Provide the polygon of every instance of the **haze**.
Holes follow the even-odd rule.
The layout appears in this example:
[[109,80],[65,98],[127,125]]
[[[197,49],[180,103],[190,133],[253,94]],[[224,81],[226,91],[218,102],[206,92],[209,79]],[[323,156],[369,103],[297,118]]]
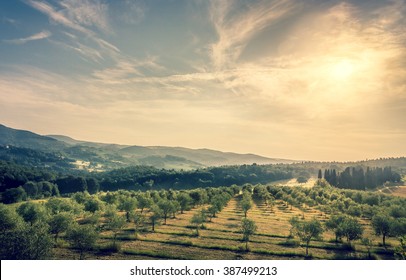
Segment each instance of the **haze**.
[[63,134],[77,139],[99,142],[141,145],[181,146],[192,148],[206,148],[243,153],[254,153],[270,157],[313,160],[354,160],[393,156],[405,156],[406,126],[406,1],[326,1],[322,0],[304,1],[283,0],[269,1],[118,1],[80,0],[44,1],[0,1],[0,123],[14,128],[25,129],[42,134]]

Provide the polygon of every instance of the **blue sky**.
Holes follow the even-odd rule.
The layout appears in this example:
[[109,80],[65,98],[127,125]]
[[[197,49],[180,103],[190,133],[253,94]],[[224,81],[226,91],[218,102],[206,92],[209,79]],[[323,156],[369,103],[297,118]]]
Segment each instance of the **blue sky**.
[[386,156],[404,156],[406,137],[406,2],[402,0],[384,1],[299,1],[287,0],[253,1],[232,0],[216,1],[191,0],[187,1],[99,0],[6,0],[0,2],[0,123],[42,134],[62,134],[83,140],[143,145],[183,146],[193,148],[208,148],[245,153],[255,153],[272,157],[318,160],[353,160]]

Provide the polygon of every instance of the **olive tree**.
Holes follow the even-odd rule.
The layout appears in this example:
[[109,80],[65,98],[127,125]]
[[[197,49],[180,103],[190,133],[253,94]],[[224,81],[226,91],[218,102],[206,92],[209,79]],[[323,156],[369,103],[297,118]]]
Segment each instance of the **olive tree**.
[[391,230],[391,225],[393,222],[393,218],[392,218],[388,215],[384,213],[383,214],[379,214],[375,215],[372,219],[372,226],[374,230],[376,235],[382,235],[382,240],[383,246],[386,246],[386,237],[390,234]]
[[195,225],[196,231],[196,235],[199,236],[199,227],[202,227],[207,218],[206,211],[207,210],[203,209],[199,211],[192,216],[191,221],[190,219],[191,224]]
[[306,256],[308,256],[308,248],[311,240],[320,238],[324,230],[320,222],[314,218],[312,220],[308,221],[299,221],[298,217],[293,217],[290,221],[291,226],[292,226],[291,230],[292,234],[298,236],[300,240],[306,244]]
[[67,238],[70,242],[71,246],[78,250],[80,255],[80,259],[83,259],[85,251],[92,250],[94,247],[98,237],[98,233],[93,226],[89,225],[82,225],[84,226],[75,225],[69,230],[67,234]]
[[54,236],[55,242],[56,244],[58,237],[60,233],[65,232],[70,228],[74,221],[72,214],[71,214],[67,212],[64,212],[53,215],[48,221],[48,224],[50,228],[50,232],[55,235]]
[[150,210],[151,212],[151,216],[150,214],[149,219],[151,223],[152,227],[152,230],[154,233],[155,229],[155,225],[159,222],[162,217],[163,214],[161,209],[156,205],[153,205]]
[[241,228],[241,233],[243,234],[243,238],[242,239],[245,243],[246,247],[246,251],[248,251],[248,243],[250,239],[251,236],[256,232],[257,228],[257,227],[254,221],[246,218],[244,218],[242,219]]
[[12,230],[0,233],[0,259],[21,260],[35,260],[48,259],[51,255],[51,251],[53,246],[52,237],[49,233],[49,229],[48,225],[42,222],[36,222],[35,224],[31,225],[27,223],[23,223]]

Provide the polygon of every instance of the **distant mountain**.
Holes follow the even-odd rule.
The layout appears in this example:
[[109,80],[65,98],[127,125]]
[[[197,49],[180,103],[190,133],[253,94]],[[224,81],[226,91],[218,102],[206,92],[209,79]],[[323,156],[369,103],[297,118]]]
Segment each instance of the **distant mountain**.
[[[47,153],[47,159],[53,159],[48,153],[57,153],[56,158],[62,158],[80,169],[91,171],[98,171],[107,170],[134,165],[147,165],[159,168],[172,169],[196,169],[211,166],[254,164],[252,163],[263,164],[292,163],[296,161],[283,159],[276,159],[264,157],[253,154],[241,154],[205,149],[193,149],[178,147],[150,146],[132,146],[113,144],[97,143],[77,140],[63,135],[53,135],[43,136],[27,131],[9,128],[0,124],[0,146],[6,147],[10,146],[35,150]],[[13,158],[17,161],[32,162],[36,162],[38,166],[49,166],[50,162],[42,162],[39,159],[33,160],[28,159],[29,155],[35,155],[35,153],[26,151],[15,153],[11,156],[10,150],[6,150],[3,154],[8,154],[8,158]]]
[[20,147],[35,149],[44,150],[54,150],[66,148],[66,144],[53,138],[36,134],[29,131],[13,129],[0,124],[0,145],[4,146],[9,145]]
[[252,154],[240,154],[228,152],[223,152],[207,149],[193,149],[178,147],[172,147],[152,146],[148,147],[136,146],[132,146],[125,148],[119,150],[120,154],[125,155],[131,155],[138,156],[142,155],[149,156],[159,156],[163,157],[168,155],[185,159],[199,163],[206,166],[238,165],[255,163],[260,164],[292,163],[292,160],[278,159],[268,158]]

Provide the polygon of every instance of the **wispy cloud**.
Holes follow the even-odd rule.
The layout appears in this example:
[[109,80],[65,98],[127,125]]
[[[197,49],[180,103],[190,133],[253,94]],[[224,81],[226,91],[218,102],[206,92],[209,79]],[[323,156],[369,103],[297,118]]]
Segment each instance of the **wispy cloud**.
[[211,56],[213,63],[216,68],[220,68],[224,67],[238,59],[240,55],[251,38],[266,27],[278,21],[290,13],[296,6],[293,1],[286,0],[260,1],[254,4],[247,3],[245,7],[238,7],[244,11],[236,13],[235,9],[236,1],[225,0],[225,1],[211,1],[210,13],[211,19],[218,35],[218,40],[210,46],[211,52]]
[[53,34],[50,32],[45,30],[38,33],[32,35],[28,37],[15,39],[7,40],[3,40],[3,42],[11,44],[24,44],[28,42],[33,41],[45,39],[50,37]]
[[35,9],[47,15],[50,19],[59,24],[61,24],[67,27],[83,33],[90,36],[94,35],[94,33],[90,30],[83,27],[79,24],[74,22],[64,15],[64,13],[60,11],[57,11],[54,7],[49,4],[45,2],[31,0],[27,0],[27,4],[28,4]]
[[67,18],[69,18],[71,22],[75,22],[83,26],[95,27],[105,32],[111,32],[109,24],[108,15],[108,5],[98,0],[64,0],[59,4],[64,8],[63,12],[65,13]]
[[121,20],[128,24],[135,24],[139,23],[145,18],[145,14],[147,10],[145,3],[142,1],[125,0],[122,4],[123,10],[120,14],[120,20]]
[[85,35],[87,37],[78,36],[66,31],[62,31],[69,39],[69,41],[52,41],[64,47],[75,51],[86,59],[89,59],[95,62],[101,62],[106,54],[110,58],[116,59],[116,57],[120,52],[119,48],[112,44],[101,38],[98,33],[90,28],[96,28],[105,32],[109,33],[111,30],[108,19],[108,6],[97,0],[87,0],[83,1],[75,0],[64,0],[60,2],[60,8],[55,7],[48,3],[43,1],[27,0],[27,4],[49,17],[51,21],[64,27],[69,29],[75,33],[75,31]]

